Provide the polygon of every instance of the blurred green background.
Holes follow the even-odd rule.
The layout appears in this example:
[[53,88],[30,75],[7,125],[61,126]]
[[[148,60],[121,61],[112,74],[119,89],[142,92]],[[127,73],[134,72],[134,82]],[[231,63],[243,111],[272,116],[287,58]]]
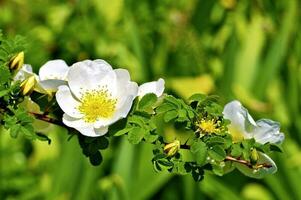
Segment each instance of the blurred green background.
[[[285,153],[272,155],[279,167],[278,174],[268,176],[262,180],[249,179],[236,171],[223,177],[212,176],[208,172],[201,183],[195,183],[190,176],[179,176],[167,173],[155,173],[152,168],[151,160],[152,154],[150,145],[130,145],[122,138],[112,141],[111,147],[103,152],[104,161],[100,167],[93,167],[83,155],[75,138],[68,142],[66,131],[56,126],[44,128],[52,140],[51,146],[44,142],[31,142],[22,138],[12,139],[4,131],[0,129],[0,199],[56,199],[60,200],[117,199],[133,200],[140,199],[225,199],[253,199],[301,199],[301,78],[301,57],[300,0],[281,1],[267,0],[143,0],[71,0],[67,1],[53,0],[0,0],[0,28],[6,34],[12,36],[18,34],[26,36],[28,43],[25,62],[32,64],[36,70],[49,59],[65,59],[70,65],[77,60],[103,58],[116,67],[127,68],[136,82],[142,82],[154,80],[160,77],[165,78],[168,92],[186,98],[190,95],[197,92],[220,95],[223,103],[235,99],[242,101],[256,119],[265,117],[280,121],[286,137],[284,144]],[[173,134],[172,128],[168,133]]]

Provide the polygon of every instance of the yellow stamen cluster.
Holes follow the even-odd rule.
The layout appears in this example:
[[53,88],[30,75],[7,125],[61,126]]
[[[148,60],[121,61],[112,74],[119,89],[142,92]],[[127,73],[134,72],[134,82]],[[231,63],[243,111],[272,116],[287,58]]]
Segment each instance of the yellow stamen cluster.
[[214,133],[218,133],[222,130],[219,129],[219,121],[215,121],[214,119],[208,120],[203,119],[198,122],[197,123],[198,131],[202,133],[210,134]]
[[110,93],[109,93],[107,89],[103,88],[104,89],[89,91],[83,94],[81,99],[81,103],[78,108],[78,109],[84,116],[84,120],[87,122],[92,123],[102,118],[107,118],[112,117],[115,111],[116,107],[117,99],[112,98]]

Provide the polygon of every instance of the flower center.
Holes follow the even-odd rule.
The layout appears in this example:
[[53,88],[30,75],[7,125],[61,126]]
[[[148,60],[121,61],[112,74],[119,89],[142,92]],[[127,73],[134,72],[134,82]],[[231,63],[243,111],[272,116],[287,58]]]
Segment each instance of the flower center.
[[117,99],[112,98],[111,94],[109,93],[107,89],[103,89],[99,90],[95,90],[89,91],[83,94],[81,101],[81,103],[78,108],[78,109],[84,116],[84,120],[87,122],[92,123],[96,121],[101,118],[110,118],[114,114],[116,107]]
[[243,140],[244,140],[244,136],[243,132],[239,130],[239,129],[232,125],[229,125],[228,127],[228,131],[229,131],[232,137],[233,142],[236,143],[234,142],[239,142]]
[[197,123],[197,124],[199,131],[200,131],[204,133],[210,133],[208,134],[215,133],[219,133],[220,131],[220,129],[218,127],[219,123],[214,120],[215,119],[207,120],[202,119],[202,120]]

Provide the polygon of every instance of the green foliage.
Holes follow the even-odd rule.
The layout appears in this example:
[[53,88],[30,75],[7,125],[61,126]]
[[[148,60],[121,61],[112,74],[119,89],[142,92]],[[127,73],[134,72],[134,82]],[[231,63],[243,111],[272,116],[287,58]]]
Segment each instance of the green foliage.
[[89,158],[91,164],[95,166],[97,166],[101,164],[103,159],[101,154],[100,150],[104,150],[104,149],[108,148],[109,144],[109,140],[104,136],[100,137],[89,137],[78,134],[77,133],[79,143],[81,148],[84,155]]
[[[280,121],[288,138],[284,144],[284,154],[273,157],[278,165],[277,175],[254,181],[238,175],[219,177],[208,176],[199,184],[194,184],[188,177],[172,177],[165,173],[155,174],[148,168],[150,156],[145,145],[131,146],[116,142],[112,144],[101,168],[89,168],[76,150],[76,145],[71,142],[67,143],[63,137],[60,142],[60,155],[56,158],[48,158],[47,167],[32,167],[33,154],[28,156],[21,167],[17,164],[23,159],[14,159],[21,154],[26,154],[27,150],[14,148],[23,141],[13,140],[4,152],[11,151],[0,156],[2,163],[11,163],[18,167],[18,171],[10,171],[4,180],[8,180],[6,186],[10,193],[3,193],[0,198],[27,199],[43,199],[45,194],[54,199],[66,198],[77,199],[155,199],[159,198],[174,199],[236,199],[301,199],[300,184],[300,145],[301,141],[300,104],[300,26],[299,1],[284,1],[134,1],[113,0],[109,1],[83,1],[66,3],[58,0],[46,1],[27,0],[27,2],[3,0],[0,7],[0,27],[10,34],[21,33],[29,37],[30,45],[27,56],[27,62],[37,67],[49,59],[64,58],[69,63],[86,58],[104,58],[113,62],[113,66],[120,66],[128,68],[135,80],[142,81],[154,80],[160,76],[167,77],[167,87],[179,96],[178,90],[170,84],[169,79],[185,78],[191,80],[204,73],[212,80],[214,89],[205,90],[207,82],[202,80],[197,84],[185,84],[187,88],[195,87],[197,91],[211,94],[213,91],[221,96],[222,103],[236,98],[242,101],[256,117],[263,116]],[[37,189],[36,184],[43,186],[43,190]],[[65,132],[61,130],[58,135],[63,136]],[[50,177],[52,185],[46,177]],[[169,129],[168,134],[173,136]],[[52,148],[56,145],[53,141]],[[266,144],[263,149],[268,149]],[[39,180],[45,180],[40,184]]]
[[19,108],[15,109],[11,107],[9,107],[9,111],[11,112],[6,112],[4,115],[3,119],[4,123],[4,127],[10,131],[10,133],[11,137],[16,138],[21,132],[26,138],[31,139],[36,139],[37,137],[34,130],[32,123],[33,123],[34,119],[32,116],[28,115],[27,111],[26,111],[23,109]]

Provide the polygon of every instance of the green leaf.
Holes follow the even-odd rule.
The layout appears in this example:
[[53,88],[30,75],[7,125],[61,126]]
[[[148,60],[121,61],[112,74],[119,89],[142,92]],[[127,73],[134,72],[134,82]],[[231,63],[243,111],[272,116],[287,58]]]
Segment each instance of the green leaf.
[[6,95],[11,91],[8,90],[4,90],[0,91],[0,98]]
[[226,153],[224,149],[219,145],[214,145],[216,146],[211,147],[208,152],[209,156],[213,159],[217,161],[223,161],[226,157]]
[[96,166],[100,165],[103,159],[101,154],[98,150],[95,154],[89,156],[89,159],[92,165]]
[[145,134],[145,130],[141,128],[137,127],[135,127],[131,129],[128,134],[128,139],[130,143],[134,144],[138,144],[143,138]]
[[109,140],[104,136],[100,136],[102,137],[98,137],[96,141],[94,142],[96,147],[99,149],[103,149],[101,150],[108,148],[109,144]]
[[25,137],[31,140],[36,139],[36,134],[35,134],[33,126],[31,124],[27,124],[29,125],[23,126],[20,127],[20,131],[24,134]]
[[219,164],[216,164],[212,165],[213,169],[212,170],[215,175],[222,176],[224,175],[224,168]]
[[192,143],[190,150],[191,152],[195,157],[195,159],[198,165],[202,165],[201,166],[205,164],[207,155],[207,147],[205,143],[199,140],[194,142],[193,141],[193,145]]
[[211,145],[209,146],[212,146],[218,144],[224,144],[226,142],[224,138],[219,136],[213,136],[209,138],[207,138],[209,139],[205,142]]
[[140,101],[139,100],[138,108],[142,110],[145,110],[151,108],[153,104],[154,105],[155,104],[157,100],[157,96],[155,94],[151,93],[144,95]]
[[123,135],[127,133],[133,129],[133,127],[129,127],[122,129],[118,131],[113,135],[117,137],[118,136],[119,136]]
[[187,173],[187,171],[185,167],[185,162],[179,161],[174,161],[173,164],[174,164],[171,172],[176,173],[182,175],[186,175]]
[[51,143],[51,139],[47,136],[41,133],[36,133],[36,138],[41,141],[47,141],[50,146]]
[[173,166],[173,162],[169,161],[166,159],[161,159],[156,161],[158,162],[158,163],[163,166],[168,167],[172,167]]
[[175,105],[168,103],[164,103],[162,104],[156,108],[156,112],[159,114],[161,114],[169,111],[172,110],[176,109]]
[[165,113],[164,117],[164,121],[167,122],[168,122],[176,118],[177,118],[178,114],[178,112],[174,110],[170,111],[167,111],[169,112]]
[[276,144],[270,144],[270,151],[283,152],[283,149],[280,145]]
[[140,127],[144,127],[145,124],[144,119],[143,117],[135,115],[134,115],[130,117],[129,116],[128,123],[140,126]]
[[11,74],[7,66],[3,65],[0,65],[0,85],[7,83],[8,83],[11,77]]
[[194,102],[200,102],[206,99],[206,95],[202,94],[193,94],[192,96],[188,98],[189,105],[190,104]]
[[21,126],[16,124],[17,125],[15,125],[11,127],[10,128],[10,134],[12,138],[17,138],[18,135],[20,131]]
[[178,117],[179,119],[177,120],[184,121],[187,119],[187,114],[186,116],[187,113],[185,109],[182,109],[178,110]]
[[236,143],[232,145],[231,155],[235,157],[240,157],[242,153],[242,148],[240,147],[240,143]]
[[147,143],[151,143],[155,142],[158,138],[160,136],[153,134],[155,135],[148,133],[146,134],[145,134],[144,138]]

